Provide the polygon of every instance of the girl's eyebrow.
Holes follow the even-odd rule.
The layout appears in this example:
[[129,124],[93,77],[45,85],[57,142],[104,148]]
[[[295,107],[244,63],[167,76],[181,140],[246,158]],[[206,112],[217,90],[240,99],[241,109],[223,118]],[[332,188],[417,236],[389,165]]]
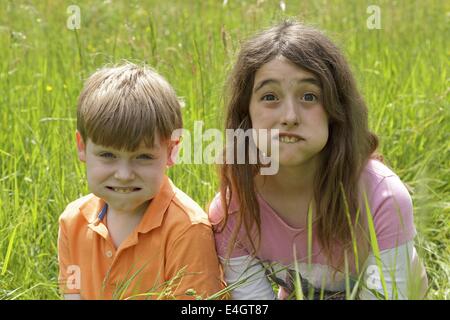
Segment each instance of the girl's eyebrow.
[[261,81],[256,85],[254,90],[253,93],[255,93],[263,87],[267,85],[272,83],[278,85],[281,83],[277,80],[273,79],[267,79],[262,81]]
[[[255,93],[259,90],[266,85],[273,83],[274,84],[279,85],[280,83],[280,81],[275,79],[270,78],[261,81],[256,85],[254,90],[253,93]],[[294,81],[297,85],[298,84],[308,83],[316,86],[320,88],[320,82],[316,78],[310,77],[308,78],[295,79]]]
[[316,86],[320,88],[321,86],[320,81],[318,79],[314,78],[310,77],[312,78],[306,78],[294,80],[295,83],[298,84],[308,83]]

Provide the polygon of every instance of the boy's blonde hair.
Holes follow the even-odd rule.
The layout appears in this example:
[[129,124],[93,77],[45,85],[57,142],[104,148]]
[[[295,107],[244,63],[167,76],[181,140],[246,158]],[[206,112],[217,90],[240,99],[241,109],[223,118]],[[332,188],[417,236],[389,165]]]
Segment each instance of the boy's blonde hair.
[[86,143],[88,137],[93,143],[121,150],[135,151],[143,140],[147,147],[153,147],[156,136],[162,141],[170,140],[173,131],[182,127],[182,119],[180,105],[174,90],[168,82],[151,68],[130,63],[118,66],[102,68],[89,77],[79,97],[77,111],[77,128]]

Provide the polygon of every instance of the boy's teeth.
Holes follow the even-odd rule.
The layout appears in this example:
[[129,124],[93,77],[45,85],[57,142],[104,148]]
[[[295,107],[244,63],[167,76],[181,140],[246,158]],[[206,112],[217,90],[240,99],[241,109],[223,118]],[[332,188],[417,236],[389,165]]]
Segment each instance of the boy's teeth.
[[133,191],[135,189],[133,188],[113,188],[114,191],[121,193],[128,193]]
[[300,139],[301,138],[295,137],[283,136],[279,138],[280,142],[287,143],[294,143],[299,141]]

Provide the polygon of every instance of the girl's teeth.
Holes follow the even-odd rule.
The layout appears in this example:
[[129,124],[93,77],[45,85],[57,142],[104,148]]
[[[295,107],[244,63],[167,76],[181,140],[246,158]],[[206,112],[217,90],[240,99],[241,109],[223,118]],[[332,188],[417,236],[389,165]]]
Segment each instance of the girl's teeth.
[[294,143],[299,141],[300,139],[297,137],[292,137],[284,136],[279,138],[280,142],[287,143]]

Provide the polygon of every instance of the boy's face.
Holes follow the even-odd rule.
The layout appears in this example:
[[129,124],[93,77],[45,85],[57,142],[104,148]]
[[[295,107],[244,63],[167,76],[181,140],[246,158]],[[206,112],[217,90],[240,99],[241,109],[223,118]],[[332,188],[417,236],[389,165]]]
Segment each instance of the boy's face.
[[86,163],[87,173],[87,178],[90,191],[97,196],[105,200],[110,208],[118,212],[133,214],[141,211],[147,204],[146,202],[154,198],[160,189],[165,173],[166,166],[169,166],[173,164],[171,155],[174,142],[166,143],[161,143],[157,137],[153,148],[149,148],[142,143],[135,152],[131,152],[110,148],[95,144],[88,138],[85,143],[78,131],[77,133],[77,142],[78,152],[80,160]]

